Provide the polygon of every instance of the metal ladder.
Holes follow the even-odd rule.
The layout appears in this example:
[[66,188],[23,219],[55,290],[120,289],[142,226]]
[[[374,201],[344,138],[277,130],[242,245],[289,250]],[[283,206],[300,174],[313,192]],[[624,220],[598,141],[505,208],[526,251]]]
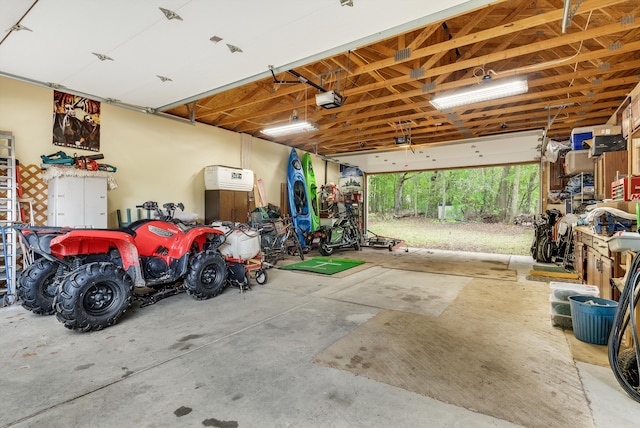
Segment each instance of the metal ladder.
[[0,131],[0,228],[2,235],[2,247],[0,253],[0,306],[14,303],[16,298],[16,232],[12,227],[17,220],[18,202],[16,198],[16,163],[14,146],[15,142],[11,132]]

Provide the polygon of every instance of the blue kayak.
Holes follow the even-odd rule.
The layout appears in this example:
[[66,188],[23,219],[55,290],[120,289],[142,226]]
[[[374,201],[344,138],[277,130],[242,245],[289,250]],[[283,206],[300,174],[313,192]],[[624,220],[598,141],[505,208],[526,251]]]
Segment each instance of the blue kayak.
[[306,234],[311,233],[312,223],[311,215],[309,207],[309,197],[303,169],[301,161],[294,147],[290,154],[288,166],[287,184],[289,209],[292,221],[295,226],[302,245],[306,247]]

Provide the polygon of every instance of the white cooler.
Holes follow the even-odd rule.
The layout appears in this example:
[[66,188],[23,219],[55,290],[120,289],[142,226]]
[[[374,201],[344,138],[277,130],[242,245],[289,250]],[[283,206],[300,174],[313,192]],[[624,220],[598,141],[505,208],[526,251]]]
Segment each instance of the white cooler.
[[254,174],[252,170],[230,167],[219,165],[213,165],[204,167],[204,178],[205,190],[221,190],[244,191],[252,191],[254,183]]

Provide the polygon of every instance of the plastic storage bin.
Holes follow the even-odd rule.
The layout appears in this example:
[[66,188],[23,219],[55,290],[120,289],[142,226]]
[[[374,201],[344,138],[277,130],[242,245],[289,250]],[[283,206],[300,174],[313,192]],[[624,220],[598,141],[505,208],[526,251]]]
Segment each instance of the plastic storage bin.
[[591,296],[569,296],[569,300],[571,305],[572,323],[575,337],[579,340],[592,344],[603,345],[607,344],[608,339],[613,323],[618,303],[614,301]]
[[553,327],[559,327],[565,329],[572,329],[572,315],[566,315],[564,310],[558,311],[559,307],[557,306],[552,306],[550,310],[551,322]]
[[562,315],[571,316],[570,302],[567,300],[556,299],[552,292],[549,299],[550,301],[552,313],[556,313]]
[[550,304],[550,310],[552,325],[556,327],[567,329],[572,329],[571,304],[570,306],[569,296],[582,295],[595,297],[599,297],[599,287],[592,285],[558,282],[550,282],[549,286],[551,291],[549,298]]
[[568,303],[569,302],[568,297],[572,295],[585,295],[599,297],[599,289],[597,286],[593,285],[570,283],[556,282],[550,282],[549,286],[551,290],[552,299],[564,301]]
[[565,160],[565,170],[566,174],[588,173],[589,172],[593,173],[595,168],[595,160],[589,157],[589,149],[585,150],[573,150],[566,153]]
[[593,137],[593,127],[583,127],[579,128],[574,128],[571,133],[570,138],[571,146],[573,150],[581,150],[585,148],[583,142],[589,140]]
[[630,250],[636,252],[640,251],[640,234],[636,232],[620,231],[615,232],[608,242],[610,251],[615,252],[622,252],[626,250]]

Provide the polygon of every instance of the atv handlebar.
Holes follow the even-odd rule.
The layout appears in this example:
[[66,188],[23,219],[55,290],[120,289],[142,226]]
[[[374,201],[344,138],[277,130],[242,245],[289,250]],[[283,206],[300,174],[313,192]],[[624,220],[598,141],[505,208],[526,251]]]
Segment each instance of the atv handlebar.
[[136,205],[136,208],[139,208],[144,209],[149,211],[158,209],[158,205],[157,202],[151,201],[147,201],[140,205]]
[[183,203],[166,203],[163,205],[164,211],[160,209],[157,202],[153,201],[147,201],[140,205],[136,205],[136,208],[140,208],[149,211],[154,211],[157,218],[168,221],[173,220],[175,211],[179,208],[180,210],[184,211],[184,207]]

